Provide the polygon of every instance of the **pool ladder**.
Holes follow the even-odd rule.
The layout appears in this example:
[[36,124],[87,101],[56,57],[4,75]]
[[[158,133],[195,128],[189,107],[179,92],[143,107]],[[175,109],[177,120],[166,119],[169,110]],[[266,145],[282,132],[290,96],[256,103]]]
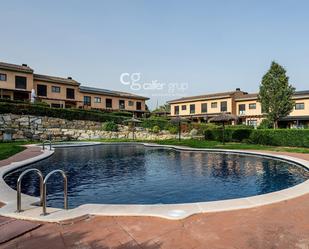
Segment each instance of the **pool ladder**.
[[17,208],[16,212],[21,212],[23,211],[21,207],[21,185],[23,177],[27,174],[31,172],[34,172],[39,176],[40,180],[40,205],[42,206],[43,210],[43,211],[42,215],[46,215],[48,214],[46,209],[47,195],[47,182],[50,177],[51,176],[56,173],[60,173],[62,175],[64,184],[64,209],[68,210],[68,192],[67,188],[68,182],[67,177],[64,171],[59,169],[51,171],[49,174],[48,173],[44,179],[42,172],[40,170],[33,168],[24,171],[19,177],[17,181]]

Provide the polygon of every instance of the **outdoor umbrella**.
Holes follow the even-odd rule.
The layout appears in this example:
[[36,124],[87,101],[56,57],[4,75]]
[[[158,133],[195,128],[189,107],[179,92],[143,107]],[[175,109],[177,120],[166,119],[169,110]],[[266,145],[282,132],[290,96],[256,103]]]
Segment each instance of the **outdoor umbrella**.
[[134,134],[135,130],[136,123],[140,123],[143,122],[133,117],[129,119],[122,121],[125,123],[131,123],[133,126],[133,139],[134,141],[135,133]]
[[223,112],[223,113],[220,114],[214,117],[210,118],[209,122],[218,122],[222,123],[223,128],[222,131],[222,139],[223,145],[225,142],[225,136],[224,138],[225,132],[225,122],[233,121],[237,121],[238,119],[239,118],[235,115]]

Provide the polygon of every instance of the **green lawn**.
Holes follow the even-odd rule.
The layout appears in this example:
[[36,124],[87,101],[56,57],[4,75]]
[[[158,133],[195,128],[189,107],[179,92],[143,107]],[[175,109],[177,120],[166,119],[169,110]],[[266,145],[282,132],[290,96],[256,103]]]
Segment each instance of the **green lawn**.
[[258,145],[254,144],[238,143],[227,143],[223,145],[222,143],[217,141],[213,141],[197,140],[190,139],[188,140],[180,140],[182,141],[174,140],[170,140],[156,141],[154,142],[158,144],[171,145],[179,145],[191,147],[196,148],[204,148],[225,149],[246,150],[263,150],[287,152],[305,153],[309,153],[309,148],[297,147],[278,147],[274,146]]
[[[224,149],[247,150],[265,150],[283,152],[309,153],[309,148],[299,147],[286,147],[270,146],[253,144],[239,143],[234,143],[230,142],[223,145],[221,142],[215,141],[198,140],[192,139],[181,140],[181,141],[174,139],[169,140],[151,140],[147,141],[143,140],[136,140],[136,142],[146,142],[159,144],[166,145],[177,145],[186,146],[194,148],[203,148]],[[132,142],[132,140],[124,139],[101,139],[94,141],[109,142]]]
[[[283,152],[309,153],[309,148],[295,147],[281,147],[260,145],[241,143],[227,143],[224,145],[217,141],[196,140],[192,139],[183,140],[179,141],[175,139],[171,140],[157,140],[153,141],[153,140],[148,141],[142,140],[136,140],[136,142],[146,142],[159,144],[166,145],[177,145],[186,146],[194,148],[203,148],[224,149],[247,150],[263,150]],[[25,147],[20,146],[27,143],[25,142],[11,142],[9,143],[0,143],[0,160],[5,159],[25,149]],[[99,140],[93,140],[91,141],[112,142],[132,142],[132,140],[124,139],[101,139]]]
[[26,143],[16,142],[11,142],[9,143],[0,143],[0,160],[3,160],[15,154],[24,150],[26,148],[20,145],[24,144]]

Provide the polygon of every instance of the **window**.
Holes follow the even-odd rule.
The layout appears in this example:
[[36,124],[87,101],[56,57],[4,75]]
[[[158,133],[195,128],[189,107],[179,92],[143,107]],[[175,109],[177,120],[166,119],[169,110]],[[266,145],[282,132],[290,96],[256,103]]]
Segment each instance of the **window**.
[[106,99],[105,103],[106,101],[106,108],[112,108],[112,99]]
[[84,96],[84,105],[89,105],[90,107],[91,103],[91,97],[89,96]]
[[194,114],[195,112],[195,104],[191,104],[190,107],[190,114]]
[[295,110],[304,110],[305,108],[305,104],[303,103],[296,103],[295,106]]
[[239,104],[239,113],[240,115],[244,115],[246,110],[246,105],[244,104]]
[[60,87],[56,86],[52,86],[52,92],[55,93],[60,93]]
[[256,103],[250,103],[249,105],[249,109],[256,109]]
[[75,99],[75,93],[74,89],[70,88],[67,88],[66,91],[66,98],[69,99]]
[[201,106],[201,111],[202,113],[206,113],[207,111],[207,103],[202,103]]
[[128,101],[128,105],[130,106],[134,106],[134,102],[132,101]]
[[217,108],[217,102],[212,102],[211,104],[211,108]]
[[1,72],[0,77],[0,81],[7,81],[7,75],[6,74],[2,74]]
[[47,87],[46,85],[42,85],[38,84],[37,87],[37,95],[40,96],[47,96]]
[[125,101],[123,100],[119,100],[119,109],[125,109]]
[[226,112],[227,110],[227,101],[222,101],[220,104],[220,108],[221,112]]
[[53,103],[51,105],[52,108],[63,108],[63,104],[59,104]]
[[249,126],[257,127],[257,120],[248,120],[247,123]]
[[27,87],[27,78],[22,76],[15,76],[15,88],[22,89],[26,89]]
[[94,103],[101,103],[101,97],[94,97]]
[[140,102],[136,102],[136,108],[137,110],[141,110],[142,108],[142,103]]
[[187,108],[187,106],[186,105],[182,105],[181,108],[184,112]]
[[174,113],[175,115],[179,115],[179,106],[175,106],[174,109]]

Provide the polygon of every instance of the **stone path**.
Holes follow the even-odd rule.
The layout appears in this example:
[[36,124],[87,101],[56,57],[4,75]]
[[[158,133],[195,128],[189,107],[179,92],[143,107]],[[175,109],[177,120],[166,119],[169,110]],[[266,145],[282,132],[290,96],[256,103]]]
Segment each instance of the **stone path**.
[[[301,197],[267,206],[243,210],[194,215],[183,220],[175,221],[150,217],[98,217],[92,216],[79,220],[59,224],[51,223],[46,223],[37,229],[23,235],[0,246],[0,248],[48,248],[52,249],[71,248],[98,248],[105,249],[109,248],[120,249],[214,249],[309,249],[309,194]],[[309,154],[279,153],[309,160]]]

